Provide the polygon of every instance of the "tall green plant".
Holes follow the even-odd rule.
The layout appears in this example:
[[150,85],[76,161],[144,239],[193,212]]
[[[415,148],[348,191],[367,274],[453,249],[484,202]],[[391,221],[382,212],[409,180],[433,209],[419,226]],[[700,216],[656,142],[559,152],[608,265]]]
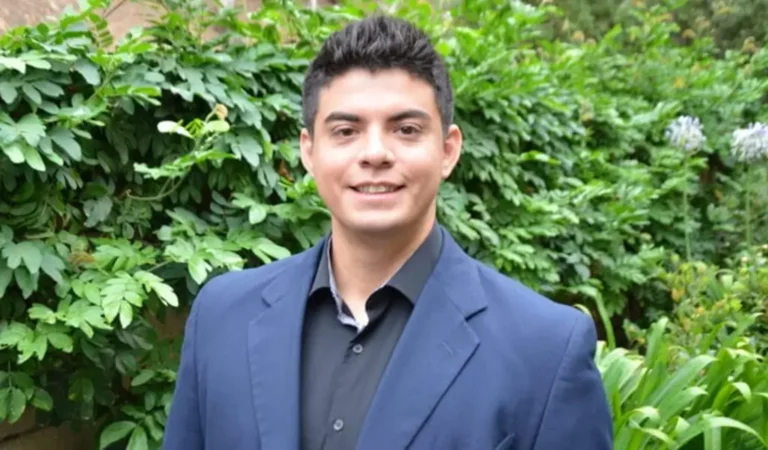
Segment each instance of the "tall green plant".
[[[601,344],[596,355],[596,362],[602,374],[614,417],[615,448],[628,450],[652,448],[685,449],[701,448],[705,449],[728,448],[751,449],[766,448],[768,439],[768,383],[766,362],[755,351],[743,333],[755,317],[749,315],[728,335],[722,346],[714,352],[700,352],[670,343],[668,335],[668,319],[662,319],[653,324],[644,342],[647,350],[643,356],[622,348],[611,349]],[[705,336],[708,341],[714,336]]]
[[760,184],[761,180],[754,178],[759,167],[754,167],[764,160],[768,159],[768,126],[762,123],[755,123],[746,128],[735,130],[733,133],[733,144],[732,148],[735,158],[740,162],[745,163],[746,176],[744,205],[745,203],[745,240],[748,253],[751,256],[753,249],[753,213],[752,209],[754,185]]

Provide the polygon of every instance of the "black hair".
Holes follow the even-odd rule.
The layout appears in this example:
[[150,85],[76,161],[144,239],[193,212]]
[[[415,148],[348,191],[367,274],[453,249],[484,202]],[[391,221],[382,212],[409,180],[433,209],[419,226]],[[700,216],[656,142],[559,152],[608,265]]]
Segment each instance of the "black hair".
[[308,68],[305,78],[302,97],[304,126],[312,133],[319,100],[319,92],[335,78],[353,69],[365,69],[373,72],[386,69],[401,69],[429,83],[433,87],[444,133],[453,120],[453,92],[449,76],[444,61],[435,49],[426,33],[407,21],[386,15],[376,15],[371,17],[353,22],[329,36]]

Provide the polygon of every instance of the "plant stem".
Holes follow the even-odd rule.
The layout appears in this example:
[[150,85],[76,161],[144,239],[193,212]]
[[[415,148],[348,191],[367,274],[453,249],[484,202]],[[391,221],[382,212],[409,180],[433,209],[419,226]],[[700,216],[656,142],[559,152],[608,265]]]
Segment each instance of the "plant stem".
[[753,257],[752,240],[751,206],[752,176],[751,165],[748,164],[746,168],[745,208],[745,227],[748,264],[750,286],[754,286],[755,281],[754,276],[754,269],[756,265],[756,262]]
[[[690,236],[690,231],[689,208],[688,200],[687,183],[683,187],[683,204],[684,226],[685,239],[686,255],[686,260],[691,263],[692,257],[691,245]],[[687,154],[684,158],[683,168],[686,179],[688,175],[688,158]]]
[[181,175],[179,179],[170,189],[166,190],[167,187],[170,182],[171,178],[169,177],[161,189],[161,192],[153,196],[148,197],[144,197],[134,196],[130,194],[127,194],[127,198],[140,201],[156,201],[160,200],[174,192],[182,183],[188,173],[184,173],[186,174]]
[[752,243],[751,216],[751,175],[751,170],[749,164],[746,169],[747,173],[746,179],[745,200],[745,212],[746,238],[747,252],[751,257]]

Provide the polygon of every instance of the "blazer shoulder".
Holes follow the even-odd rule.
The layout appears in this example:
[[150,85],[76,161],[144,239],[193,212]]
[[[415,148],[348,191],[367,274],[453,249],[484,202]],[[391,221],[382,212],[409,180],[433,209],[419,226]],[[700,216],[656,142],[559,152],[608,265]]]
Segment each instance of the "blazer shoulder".
[[481,262],[477,261],[480,278],[490,309],[494,311],[494,316],[504,320],[511,321],[516,325],[515,330],[522,330],[532,334],[556,336],[567,339],[577,325],[582,325],[592,320],[586,314],[574,307],[557,302],[551,299],[518,281]]

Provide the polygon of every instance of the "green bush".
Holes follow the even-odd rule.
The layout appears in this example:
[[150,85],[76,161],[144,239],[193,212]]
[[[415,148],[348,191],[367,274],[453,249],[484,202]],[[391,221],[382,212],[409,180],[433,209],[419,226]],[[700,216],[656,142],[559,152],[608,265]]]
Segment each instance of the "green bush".
[[745,450],[765,448],[768,435],[768,366],[744,334],[754,315],[736,324],[735,330],[725,333],[714,331],[703,338],[715,340],[715,333],[726,339],[720,348],[712,352],[692,352],[671,342],[668,335],[668,319],[663,318],[653,325],[647,339],[647,353],[643,356],[622,348],[608,349],[600,342],[596,358],[611,404],[615,430],[615,448],[630,450],[652,448],[687,449],[700,448],[708,449],[723,448]]
[[[201,1],[165,0],[166,13],[151,26],[114,43],[99,12],[108,0],[90,0],[86,9],[66,14],[59,22],[12,29],[0,38],[0,346],[0,419],[15,423],[28,408],[36,408],[40,423],[81,422],[101,426],[101,446],[127,441],[131,449],[158,447],[172,393],[180,341],[158,332],[158,324],[186,311],[200,286],[215,273],[267,263],[307,248],[328,229],[328,213],[299,163],[300,91],[304,70],[321,40],[351,18],[362,16],[371,6],[348,6],[306,11],[287,1],[270,2],[244,19],[233,9],[207,10]],[[627,318],[642,327],[675,309],[661,269],[673,255],[682,254],[717,265],[756,251],[744,245],[744,177],[765,177],[765,168],[746,172],[730,156],[729,132],[761,118],[768,52],[733,53],[719,60],[707,39],[682,48],[669,37],[676,31],[661,8],[639,10],[643,23],[625,30],[617,28],[599,42],[576,45],[545,40],[543,28],[554,11],[513,2],[502,7],[488,1],[459,3],[450,14],[438,16],[426,2],[402,2],[396,12],[427,29],[448,61],[456,91],[457,120],[465,134],[466,150],[456,173],[440,190],[439,218],[470,253],[557,300],[598,311],[610,349],[626,340],[619,325]],[[668,122],[682,113],[700,117],[710,139],[698,153],[690,156],[670,145],[663,135]],[[750,224],[754,243],[765,242],[768,195],[752,192]],[[630,405],[642,405],[646,396],[632,398]],[[735,418],[754,424],[744,412]],[[696,411],[715,412],[705,404]]]

